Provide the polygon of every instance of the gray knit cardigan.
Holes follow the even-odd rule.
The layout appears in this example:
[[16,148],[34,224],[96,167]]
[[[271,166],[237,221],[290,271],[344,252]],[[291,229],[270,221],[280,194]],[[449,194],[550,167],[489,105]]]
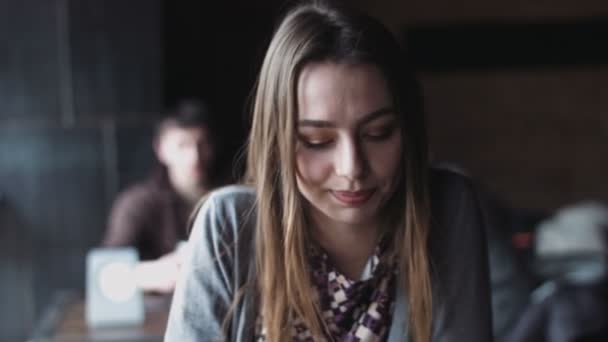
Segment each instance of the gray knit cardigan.
[[[164,342],[213,341],[252,341],[258,312],[256,294],[252,287],[245,289],[243,298],[230,312],[227,329],[222,326],[240,288],[248,281],[255,279],[254,245],[255,213],[255,195],[252,189],[244,186],[229,186],[214,192],[199,211],[189,241],[190,251],[184,263],[174,295]],[[432,211],[432,225],[429,246],[431,261],[433,296],[433,341],[452,342],[492,341],[492,320],[486,245],[483,227],[477,199],[469,181],[463,177],[446,171],[432,170],[430,176]],[[407,303],[404,291],[398,290],[388,338],[388,342],[407,341]]]

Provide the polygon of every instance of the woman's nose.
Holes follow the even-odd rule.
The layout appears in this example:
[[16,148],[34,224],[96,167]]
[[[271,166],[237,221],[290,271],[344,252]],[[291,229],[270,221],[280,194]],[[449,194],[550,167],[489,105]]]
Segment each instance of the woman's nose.
[[346,141],[336,150],[335,163],[335,169],[336,175],[352,180],[360,179],[365,175],[366,169],[366,159],[356,141]]

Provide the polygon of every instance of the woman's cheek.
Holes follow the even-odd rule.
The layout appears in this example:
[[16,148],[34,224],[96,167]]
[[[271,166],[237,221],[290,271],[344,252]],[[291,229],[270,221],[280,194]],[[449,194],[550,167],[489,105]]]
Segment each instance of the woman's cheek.
[[309,183],[317,183],[317,184],[325,182],[331,175],[332,166],[331,165],[331,159],[328,154],[317,151],[308,151],[304,150],[297,153],[296,160],[298,170],[298,174],[302,181]]

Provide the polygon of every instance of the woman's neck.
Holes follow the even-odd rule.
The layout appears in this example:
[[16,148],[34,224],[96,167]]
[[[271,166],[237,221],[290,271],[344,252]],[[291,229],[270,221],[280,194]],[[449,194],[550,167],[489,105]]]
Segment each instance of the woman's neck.
[[322,226],[317,224],[313,225],[314,238],[325,251],[332,262],[339,271],[352,280],[358,280],[362,273],[368,260],[374,252],[381,234],[381,225],[377,223],[355,226],[351,224],[335,223],[330,226],[326,224]]

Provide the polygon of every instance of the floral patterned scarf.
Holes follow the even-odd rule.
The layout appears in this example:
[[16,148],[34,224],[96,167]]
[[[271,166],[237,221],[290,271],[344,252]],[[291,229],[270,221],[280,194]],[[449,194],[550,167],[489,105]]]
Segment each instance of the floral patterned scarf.
[[[331,264],[326,253],[316,247],[311,248],[310,258],[313,284],[319,296],[322,315],[331,337],[324,340],[347,342],[364,341],[386,341],[391,323],[394,299],[395,298],[396,268],[393,264],[382,258],[383,254],[379,245],[368,261],[362,276],[360,280],[352,280],[343,275]],[[298,318],[292,322],[292,341],[314,341],[309,329]],[[261,315],[258,319],[255,341],[265,341],[264,331],[261,326]]]

